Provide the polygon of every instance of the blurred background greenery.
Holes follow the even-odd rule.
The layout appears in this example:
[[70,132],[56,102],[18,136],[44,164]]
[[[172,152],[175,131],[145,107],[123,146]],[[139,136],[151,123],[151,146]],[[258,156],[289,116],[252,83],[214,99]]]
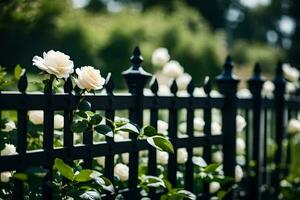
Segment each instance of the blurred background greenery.
[[[298,56],[300,52],[297,42],[300,36],[298,23],[300,2],[295,0],[205,0],[201,1],[193,0],[44,0],[0,0],[0,65],[12,71],[15,65],[19,64],[34,74],[39,71],[32,64],[32,57],[52,49],[61,51],[69,55],[74,62],[76,67],[83,65],[90,65],[98,67],[105,73],[112,72],[115,80],[122,80],[120,72],[128,68],[130,56],[135,45],[140,45],[145,62],[143,67],[150,72],[155,70],[151,63],[151,53],[158,47],[167,47],[172,58],[179,61],[187,73],[191,73],[196,83],[202,83],[204,76],[209,75],[214,76],[220,73],[222,63],[227,54],[231,54],[238,67],[237,72],[243,76],[243,72],[250,72],[249,67],[253,65],[256,60],[262,63],[263,71],[267,74],[273,73],[277,60],[281,59],[289,61],[293,65],[300,66]],[[124,81],[115,81],[118,88],[124,88]]]

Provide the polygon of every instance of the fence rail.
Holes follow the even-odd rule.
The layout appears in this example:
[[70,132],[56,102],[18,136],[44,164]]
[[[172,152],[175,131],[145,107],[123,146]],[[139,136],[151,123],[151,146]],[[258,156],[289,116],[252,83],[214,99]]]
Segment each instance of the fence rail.
[[[190,83],[187,89],[189,96],[183,97],[176,95],[177,91],[176,80],[171,86],[171,95],[167,96],[158,95],[159,86],[155,78],[149,86],[153,94],[144,96],[142,91],[151,75],[144,71],[140,65],[143,60],[137,47],[131,59],[132,67],[123,73],[130,93],[115,93],[111,73],[107,78],[105,87],[106,93],[87,95],[85,99],[91,103],[93,111],[103,110],[107,118],[113,119],[117,110],[128,110],[130,120],[140,126],[143,125],[144,110],[149,110],[150,123],[153,127],[157,127],[158,113],[161,109],[168,110],[169,116],[169,137],[175,148],[175,154],[170,154],[168,164],[168,179],[175,187],[177,183],[176,176],[177,169],[176,154],[178,148],[186,148],[188,153],[188,159],[185,165],[185,188],[191,191],[195,190],[193,182],[194,176],[194,167],[192,161],[193,147],[204,147],[203,157],[207,162],[211,162],[212,145],[222,145],[224,157],[223,168],[226,176],[235,177],[236,155],[236,114],[243,110],[249,122],[246,138],[246,172],[244,192],[248,199],[257,199],[277,197],[278,193],[279,182],[282,172],[278,169],[267,171],[267,139],[271,136],[275,138],[277,146],[275,162],[278,166],[285,162],[287,169],[289,162],[282,161],[282,142],[286,136],[287,112],[297,112],[300,108],[300,99],[296,97],[285,97],[285,84],[281,63],[277,68],[276,76],[274,80],[275,86],[274,98],[266,98],[261,96],[264,81],[260,75],[260,65],[255,65],[253,75],[248,82],[252,97],[240,99],[236,97],[237,88],[239,80],[232,74],[232,64],[229,56],[224,65],[224,71],[216,80],[223,96],[214,98],[209,95],[211,90],[211,83],[207,79],[204,86],[206,97],[193,97],[194,84]],[[111,138],[107,137],[105,142],[93,143],[93,134],[84,134],[83,144],[74,146],[73,141],[73,134],[70,128],[72,117],[72,112],[76,107],[80,96],[74,92],[71,80],[67,80],[64,87],[65,93],[52,94],[52,89],[49,85],[45,87],[45,93],[27,93],[27,78],[25,73],[19,81],[19,92],[12,92],[0,91],[0,111],[11,110],[17,111],[17,150],[18,154],[9,156],[0,156],[0,171],[21,171],[31,166],[43,166],[49,169],[49,174],[45,177],[44,192],[44,199],[52,199],[52,188],[46,183],[52,180],[52,167],[54,158],[59,157],[68,162],[73,160],[84,159],[85,167],[92,167],[92,159],[96,157],[105,156],[105,164],[104,175],[113,180],[114,154],[129,153],[129,180],[128,189],[124,191],[125,199],[137,199],[139,192],[137,187],[138,181],[138,156],[140,150],[148,150],[148,174],[157,175],[156,151],[144,140],[137,140],[136,135],[131,134],[130,139],[120,142],[116,142]],[[28,110],[44,110],[43,149],[27,151],[27,114]],[[54,127],[54,111],[64,111],[64,130],[63,147],[53,148]],[[222,113],[222,135],[211,135],[212,108],[220,109]],[[194,136],[193,132],[194,128],[193,122],[195,109],[202,109],[205,123],[204,130],[204,136]],[[177,137],[179,109],[186,109],[187,129],[188,137],[182,138]],[[22,183],[17,183],[14,190],[18,192],[14,199],[24,199]],[[198,194],[199,199],[207,199],[209,195],[208,187],[204,186],[204,194]],[[269,117],[274,115],[275,129],[268,128]],[[255,176],[250,176],[250,161],[257,163],[254,167]],[[229,194],[228,199],[241,198],[234,191]],[[261,188],[273,188],[273,192],[264,192]],[[155,196],[153,190],[150,195]],[[108,194],[107,199],[111,198]]]

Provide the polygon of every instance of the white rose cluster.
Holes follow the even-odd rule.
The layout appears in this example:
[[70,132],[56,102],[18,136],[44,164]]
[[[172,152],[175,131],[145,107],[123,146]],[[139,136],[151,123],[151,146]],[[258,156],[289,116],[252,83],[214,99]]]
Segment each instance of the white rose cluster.
[[16,123],[15,125],[14,121],[9,121],[5,123],[5,128],[0,131],[6,132],[9,132],[15,129],[16,129]]
[[290,119],[288,123],[288,125],[287,130],[289,134],[293,134],[300,133],[300,120],[296,119]]
[[273,97],[273,93],[275,89],[275,86],[273,82],[271,81],[265,81],[263,85],[262,94],[262,96],[269,98],[272,98]]
[[183,164],[187,161],[188,157],[188,153],[186,149],[185,148],[181,148],[177,150],[177,163],[182,164]]
[[170,61],[164,65],[163,69],[162,71],[164,75],[170,78],[174,78],[174,79],[176,78],[182,74],[183,74],[184,70],[183,68],[178,61],[172,60]]
[[160,67],[164,65],[170,60],[170,56],[168,50],[168,49],[162,47],[160,48],[155,49],[153,53],[152,54],[152,58],[151,60],[153,65],[156,66]]
[[157,151],[157,163],[164,165],[168,164],[168,162],[169,156],[167,152],[159,151]]
[[284,77],[288,80],[292,82],[297,82],[299,81],[300,73],[298,69],[294,67],[293,67],[289,64],[288,63],[284,63],[282,66],[283,71],[284,75]]
[[4,150],[3,148],[1,151],[1,156],[13,155],[16,154],[16,147],[12,144],[5,144]]
[[[30,111],[28,112],[29,120],[35,125],[42,125],[44,122],[44,112],[40,110],[33,110],[35,111]],[[55,114],[54,117],[54,128],[57,129],[62,129],[64,126],[64,118],[63,116],[59,114]]]
[[6,182],[10,182],[9,181],[12,176],[11,172],[7,171],[3,172],[1,172],[1,179],[0,177],[1,182],[8,183]]

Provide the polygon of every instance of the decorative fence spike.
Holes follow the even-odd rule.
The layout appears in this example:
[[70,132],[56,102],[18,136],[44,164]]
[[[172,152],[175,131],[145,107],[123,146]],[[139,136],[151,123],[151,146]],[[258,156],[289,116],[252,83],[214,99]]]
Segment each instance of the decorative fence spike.
[[172,94],[176,95],[176,94],[178,90],[178,88],[176,80],[173,80],[172,84],[171,85],[170,90]]
[[73,86],[72,81],[70,76],[65,82],[64,87],[64,92],[67,93],[71,93],[73,89]]
[[157,94],[158,90],[159,90],[159,86],[157,80],[155,76],[154,75],[150,83],[150,88],[153,94]]
[[20,78],[18,84],[18,88],[20,92],[24,94],[25,92],[26,94],[26,90],[28,86],[28,83],[26,71],[25,71],[21,77]]
[[134,51],[133,52],[133,56],[131,57],[131,61],[133,68],[133,70],[138,70],[140,66],[140,65],[143,61],[143,57],[141,56],[141,52],[139,48],[140,47],[135,47]]
[[114,84],[111,73],[108,73],[108,74],[105,81],[105,87],[107,94],[112,94],[114,89]]
[[192,97],[195,88],[194,83],[194,82],[195,81],[191,80],[188,85],[187,87],[187,91]]
[[206,95],[209,95],[211,91],[212,87],[211,86],[211,82],[209,77],[207,75],[204,80],[204,93],[205,91]]
[[253,77],[260,78],[261,74],[261,67],[259,63],[257,62],[256,61],[254,68],[254,70]]

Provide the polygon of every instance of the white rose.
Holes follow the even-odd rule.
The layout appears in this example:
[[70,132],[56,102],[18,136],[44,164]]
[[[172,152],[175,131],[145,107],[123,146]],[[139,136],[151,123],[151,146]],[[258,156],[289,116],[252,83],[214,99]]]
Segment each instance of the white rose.
[[220,135],[222,131],[221,125],[217,122],[215,121],[211,123],[211,134],[214,135]]
[[288,123],[288,133],[290,134],[294,134],[300,132],[300,120],[292,119],[290,119]]
[[283,63],[282,70],[283,68],[284,77],[288,80],[293,82],[297,82],[298,81],[300,76],[300,71],[299,73],[298,69],[295,68],[290,65],[291,64],[286,63],[284,65]]
[[286,85],[286,89],[287,93],[294,93],[297,89],[297,85],[296,87],[295,83],[291,82],[287,82]]
[[158,95],[161,96],[167,96],[171,95],[170,88],[166,85],[159,85]]
[[9,182],[9,181],[12,176],[11,172],[5,171],[7,172],[1,172],[1,180],[0,178],[1,182],[5,182],[5,183]]
[[188,74],[188,73],[184,73],[180,75],[176,78],[176,82],[179,90],[186,90],[188,85],[192,79],[191,75]]
[[203,154],[203,147],[195,147],[197,148],[193,148],[193,154],[198,156],[202,156]]
[[38,125],[43,124],[44,119],[44,115],[43,111],[30,111],[28,112],[29,118],[29,119],[33,124]]
[[243,155],[245,152],[245,146],[246,148],[245,141],[241,138],[237,138],[236,141],[236,149],[237,155]]
[[185,122],[183,122],[178,125],[178,129],[180,133],[186,133],[186,131],[187,123]]
[[223,153],[221,151],[217,151],[213,153],[212,156],[212,161],[216,163],[222,163],[223,161]]
[[222,95],[219,91],[215,90],[211,90],[210,95],[212,97],[221,97]]
[[193,95],[196,97],[206,97],[207,96],[205,92],[203,87],[198,88],[200,87],[195,87],[194,90]]
[[129,133],[125,131],[117,131],[117,132],[116,136],[117,134],[123,137],[123,140],[128,139],[129,139]]
[[81,89],[86,89],[87,91],[94,90],[102,89],[105,82],[105,79],[101,76],[100,71],[90,66],[84,66],[80,68],[77,68],[76,70],[76,74],[79,76],[75,80],[76,85]]
[[170,56],[167,49],[165,48],[158,48],[156,49],[155,49],[152,55],[152,64],[156,66],[162,66],[166,64],[170,59]]
[[165,165],[169,163],[168,162],[169,156],[167,152],[157,151],[157,163]]
[[54,128],[57,129],[62,129],[64,126],[64,117],[61,115],[58,114],[54,115]]
[[95,159],[96,161],[99,165],[104,167],[105,165],[105,157],[101,156],[103,157],[96,157]]
[[16,129],[16,123],[15,125],[14,121],[9,121],[5,123],[5,128],[1,130],[4,132],[9,132],[15,129]]
[[252,95],[249,89],[245,88],[238,90],[237,95],[238,98],[251,98],[252,96]]
[[10,144],[5,144],[5,146],[3,150],[1,150],[1,156],[11,155],[16,154],[16,147],[14,145]]
[[171,78],[176,78],[184,72],[182,71],[184,71],[182,66],[180,65],[178,61],[172,60],[170,61],[164,65],[162,72],[167,76]]
[[158,133],[162,133],[163,135],[167,135],[168,133],[168,123],[162,120],[158,120],[157,123],[157,129]]
[[188,155],[188,153],[186,149],[184,148],[180,148],[182,149],[178,149],[177,152],[177,163],[182,164],[183,164],[187,161]]
[[129,153],[123,153],[122,155],[121,153],[122,161],[126,164],[130,163],[129,162]]
[[265,83],[264,81],[262,92],[262,96],[269,97],[267,98],[273,97],[273,92],[275,88],[275,87],[274,83],[270,81],[266,81]]
[[127,181],[129,177],[129,169],[127,165],[120,163],[119,163],[114,167],[114,171],[115,175],[117,175],[119,177],[121,181]]
[[220,183],[214,181],[210,183],[209,186],[209,192],[211,193],[215,193],[221,188]]
[[188,97],[189,95],[189,93],[185,90],[180,90],[177,92],[177,96],[180,97]]
[[243,176],[243,171],[241,167],[242,166],[236,165],[235,170],[235,180],[236,182],[240,182],[242,180]]
[[114,141],[116,142],[120,142],[125,140],[125,139],[122,135],[118,134],[115,134],[114,137]]
[[47,73],[55,75],[58,78],[68,78],[70,74],[74,73],[74,66],[73,62],[68,55],[65,54],[59,51],[58,51],[51,50],[46,53],[44,51],[43,56],[43,58],[42,58],[38,56],[34,56],[32,62],[33,60],[33,65],[37,66],[40,69],[47,72]]
[[194,129],[197,131],[203,131],[203,130],[205,123],[203,119],[204,118],[197,117],[196,118],[195,117],[193,121],[194,123]]
[[247,124],[245,118],[240,115],[237,115],[236,118],[236,128],[238,133],[242,132],[246,125]]

